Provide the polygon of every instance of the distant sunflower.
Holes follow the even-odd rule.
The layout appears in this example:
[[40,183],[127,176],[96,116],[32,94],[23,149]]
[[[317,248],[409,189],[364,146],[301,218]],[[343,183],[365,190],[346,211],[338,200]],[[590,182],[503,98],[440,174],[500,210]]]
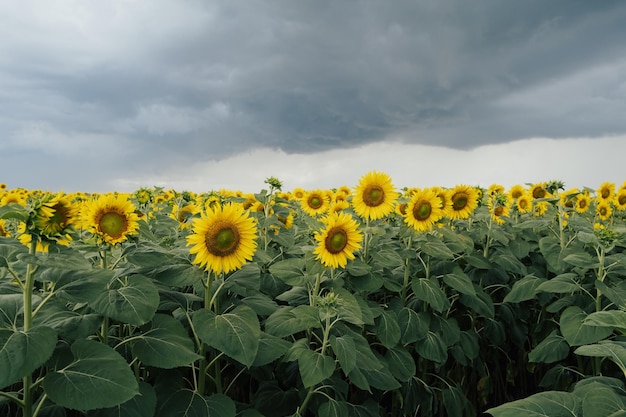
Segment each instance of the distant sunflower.
[[596,197],[598,201],[609,201],[614,197],[615,193],[615,184],[610,182],[603,182],[600,186],[596,191]]
[[292,197],[296,200],[302,200],[304,197],[306,193],[304,189],[300,187],[297,187],[293,189],[291,193]]
[[532,185],[529,191],[533,198],[534,199],[550,198],[550,193],[547,191],[546,186],[547,182],[539,182],[541,183],[536,183]]
[[358,223],[350,214],[333,212],[323,219],[325,227],[322,231],[316,232],[315,237],[318,243],[317,247],[314,249],[313,254],[317,255],[316,259],[320,260],[323,265],[334,268],[340,267],[343,268],[347,265],[347,261],[355,258],[354,252],[360,249],[363,235],[358,229]]
[[503,198],[490,199],[488,204],[491,217],[492,221],[496,222],[498,224],[503,224],[506,222],[506,218],[510,216],[510,207],[511,201],[508,196],[503,195],[505,194],[500,194]]
[[331,203],[329,210],[331,212],[339,212],[344,210],[350,207],[350,205],[347,201],[343,200],[336,200],[335,202]]
[[391,180],[390,176],[385,173],[372,171],[362,176],[358,185],[355,189],[352,200],[352,204],[355,211],[362,218],[374,220],[383,218],[394,211],[394,205],[399,196],[399,192],[396,192]]
[[514,185],[509,189],[507,193],[510,197],[511,199],[516,200],[524,194],[526,193],[526,192],[525,188],[521,185],[519,184],[515,184],[517,185]]
[[612,213],[612,209],[611,204],[607,201],[598,200],[598,204],[596,206],[596,215],[599,219],[603,220],[607,220],[611,217]]
[[301,206],[304,212],[308,214],[313,217],[322,215],[328,212],[330,205],[330,199],[327,192],[320,189],[306,191],[304,197],[300,201]]
[[437,187],[431,187],[441,201],[442,217],[450,217],[452,210],[451,190],[445,189],[441,187],[435,186]]
[[0,237],[10,237],[10,233],[6,228],[5,224],[5,220],[1,219],[0,220]]
[[216,273],[227,273],[241,268],[245,263],[253,258],[257,245],[256,239],[257,233],[257,228],[255,220],[240,204],[228,203],[223,206],[217,206],[202,213],[201,218],[194,220],[192,227],[192,234],[187,236],[187,244],[192,245],[189,252],[195,255],[193,263]]
[[562,192],[559,196],[561,205],[567,209],[573,209],[576,201],[576,196],[581,192],[576,188],[570,188],[570,189]]
[[90,201],[85,202],[83,208],[81,215],[81,220],[83,228],[92,233],[102,241],[112,245],[126,241],[128,237],[137,233],[139,225],[135,206],[131,202],[126,195],[102,194]]
[[532,201],[532,196],[527,192],[525,192],[518,196],[515,205],[519,213],[528,213],[532,211],[533,210]]
[[487,194],[491,196],[496,196],[494,195],[502,194],[505,192],[505,188],[503,185],[494,183],[489,186],[487,190]]
[[177,204],[173,205],[172,211],[169,216],[174,219],[177,220],[181,229],[188,229],[191,225],[193,216],[200,212],[200,208],[194,203],[189,203],[184,206],[182,202],[181,205]]
[[591,197],[586,193],[582,193],[577,195],[575,200],[574,207],[574,208],[577,213],[582,213],[580,214],[587,212],[591,203]]
[[533,212],[534,216],[539,217],[544,215],[548,210],[548,203],[545,201],[538,201],[540,202],[535,202],[533,206]]
[[626,189],[620,189],[618,193],[616,195],[614,201],[615,206],[617,210],[621,211],[626,210]]
[[450,197],[452,204],[452,209],[449,216],[452,220],[459,219],[467,219],[477,207],[479,194],[475,187],[465,185],[457,185],[451,190]]
[[290,229],[293,227],[294,219],[294,214],[293,212],[289,212],[289,214],[285,217],[277,216],[277,220],[283,224],[286,229]]
[[404,221],[418,232],[427,231],[443,216],[443,212],[441,208],[441,201],[433,189],[424,189],[414,193],[406,208],[406,214],[404,217]]

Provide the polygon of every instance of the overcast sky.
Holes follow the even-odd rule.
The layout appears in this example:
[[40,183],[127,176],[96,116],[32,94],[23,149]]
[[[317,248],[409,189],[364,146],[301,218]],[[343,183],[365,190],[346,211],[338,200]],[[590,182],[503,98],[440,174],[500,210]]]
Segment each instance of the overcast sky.
[[265,187],[264,178],[277,175],[286,189],[352,186],[369,170],[386,170],[398,186],[517,184],[559,179],[571,187],[597,187],[602,181],[626,181],[626,1],[550,0],[499,1],[495,0],[312,0],[106,0],[24,0],[0,3],[0,181],[13,188],[77,191],[133,191],[140,187],[163,186],[182,190],[205,191],[226,188],[255,192]]

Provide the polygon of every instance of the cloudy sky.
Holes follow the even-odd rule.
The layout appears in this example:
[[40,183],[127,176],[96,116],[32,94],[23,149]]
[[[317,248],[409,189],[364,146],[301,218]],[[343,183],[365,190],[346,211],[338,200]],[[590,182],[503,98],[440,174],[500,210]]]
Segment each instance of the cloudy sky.
[[626,1],[551,0],[500,1],[494,0],[315,0],[106,0],[26,0],[0,3],[0,140],[1,146],[0,181],[13,188],[79,191],[133,191],[140,187],[162,186],[179,190],[207,191],[226,188],[255,192],[265,187],[264,179],[274,175],[283,181],[285,189],[353,186],[370,169],[390,173],[396,186],[511,185],[558,179],[573,187],[596,187],[605,180],[621,184],[626,178]]

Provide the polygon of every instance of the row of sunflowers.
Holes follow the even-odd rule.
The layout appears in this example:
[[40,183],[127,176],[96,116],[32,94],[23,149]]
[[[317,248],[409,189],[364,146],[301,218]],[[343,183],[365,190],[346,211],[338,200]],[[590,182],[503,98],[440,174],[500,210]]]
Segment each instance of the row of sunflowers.
[[77,415],[97,416],[201,416],[250,417],[319,416],[390,417],[416,415],[473,417],[486,411],[497,417],[539,406],[558,414],[564,410],[604,410],[594,399],[626,409],[626,346],[621,337],[626,331],[622,310],[626,310],[626,184],[604,182],[596,188],[567,188],[560,180],[505,187],[499,184],[397,189],[386,172],[370,171],[351,187],[284,190],[280,180],[271,176],[258,194],[225,189],[200,193],[152,187],[129,192],[69,193],[13,188],[0,183],[0,371],[0,414],[34,417]]

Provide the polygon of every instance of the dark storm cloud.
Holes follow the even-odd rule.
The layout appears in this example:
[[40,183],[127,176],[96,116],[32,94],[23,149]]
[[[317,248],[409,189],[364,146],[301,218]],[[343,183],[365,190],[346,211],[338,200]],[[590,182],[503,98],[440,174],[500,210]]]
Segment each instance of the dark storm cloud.
[[[29,149],[67,159],[66,153],[45,149],[45,133],[57,138],[62,149],[105,153],[121,172],[156,170],[165,163],[182,163],[183,159],[218,159],[255,148],[265,147],[303,153],[347,147],[393,138],[397,140],[467,149],[488,143],[505,142],[532,136],[594,136],[626,132],[626,95],[624,84],[626,47],[626,4],[619,1],[431,1],[427,0],[382,2],[371,0],[296,2],[288,0],[244,2],[163,1],[137,4],[111,2],[89,9],[83,3],[50,2],[40,11],[35,3],[9,15],[23,19],[0,30],[6,43],[0,49],[6,59],[0,64],[0,124],[9,150]],[[60,3],[67,8],[47,17]]]

